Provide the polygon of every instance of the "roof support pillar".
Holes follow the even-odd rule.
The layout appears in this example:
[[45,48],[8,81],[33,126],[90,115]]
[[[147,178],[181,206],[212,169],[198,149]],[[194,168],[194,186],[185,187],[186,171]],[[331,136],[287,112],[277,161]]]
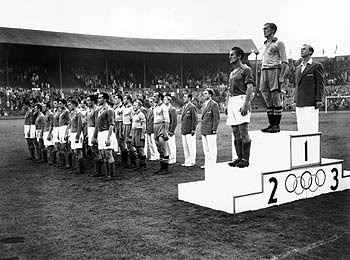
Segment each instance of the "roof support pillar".
[[62,73],[61,54],[58,55],[59,63],[59,75],[60,87],[62,93],[63,84],[62,79]]
[[218,77],[218,84],[220,87],[220,57],[218,57],[217,64],[217,72],[218,74],[217,73]]
[[109,73],[108,68],[109,70],[108,65],[108,57],[106,56],[105,60],[105,64],[106,78],[106,88],[108,88],[109,81],[109,77],[108,76]]
[[258,89],[258,65],[257,61],[258,53],[255,53],[256,57],[255,58],[255,75],[256,73],[255,78],[255,82],[256,80],[255,85],[256,89]]
[[148,87],[146,85],[146,57],[147,56],[143,55],[143,80],[144,88]]
[[183,59],[181,53],[180,56],[180,68],[181,82],[181,88],[184,88],[184,84],[183,79],[184,81],[183,76]]
[[9,76],[8,61],[8,52],[6,49],[6,56],[5,57],[6,61],[5,59],[6,65],[6,83],[8,87],[9,85]]

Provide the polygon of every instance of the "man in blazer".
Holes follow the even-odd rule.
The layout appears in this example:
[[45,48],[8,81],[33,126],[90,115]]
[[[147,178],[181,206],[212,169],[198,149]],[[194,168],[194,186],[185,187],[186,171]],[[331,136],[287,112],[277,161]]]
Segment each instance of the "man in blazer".
[[296,106],[297,126],[299,132],[310,133],[318,132],[319,118],[318,112],[320,107],[322,104],[322,100],[325,82],[324,77],[324,69],[321,63],[313,61],[311,56],[315,50],[310,45],[304,44],[301,49],[302,62],[296,69],[296,92],[295,98]]
[[184,105],[182,109],[181,124],[181,129],[183,148],[184,152],[185,162],[181,165],[186,167],[190,167],[195,165],[196,157],[196,135],[197,115],[197,111],[195,106],[191,102],[192,98],[192,94],[186,92],[183,97]]
[[209,88],[203,91],[204,104],[203,102],[202,112],[201,130],[203,150],[205,157],[205,164],[200,168],[204,168],[209,165],[215,164],[217,159],[217,129],[219,124],[220,118],[219,107],[217,103],[211,99],[214,93],[212,89]]

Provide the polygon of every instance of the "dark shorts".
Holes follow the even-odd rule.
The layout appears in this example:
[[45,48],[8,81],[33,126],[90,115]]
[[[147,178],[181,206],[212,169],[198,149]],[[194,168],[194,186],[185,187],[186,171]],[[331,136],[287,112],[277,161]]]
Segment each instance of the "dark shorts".
[[117,121],[115,124],[115,130],[116,138],[119,140],[123,138],[123,134],[122,136],[123,130],[123,122],[121,121]]
[[128,142],[131,142],[130,131],[131,133],[131,124],[126,124],[128,125],[123,125],[123,132],[124,140]]
[[165,128],[165,124],[161,123],[159,124],[154,124],[154,135],[155,139],[158,139],[159,137],[163,137],[166,142],[169,139],[168,134],[168,133]]
[[[132,146],[137,147],[144,147],[145,143],[145,136],[142,136],[142,129],[133,129],[131,130],[132,142],[131,141],[132,145]],[[144,137],[143,138],[143,139],[140,138]]]
[[274,69],[265,69],[261,71],[260,86],[260,90],[261,92],[265,92],[277,90],[281,91],[281,85],[279,81],[279,77],[281,70],[278,68]]

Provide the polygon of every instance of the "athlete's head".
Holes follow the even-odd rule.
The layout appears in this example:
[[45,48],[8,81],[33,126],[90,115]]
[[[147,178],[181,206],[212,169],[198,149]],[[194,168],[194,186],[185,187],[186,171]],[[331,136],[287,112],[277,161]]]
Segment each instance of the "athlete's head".
[[235,64],[243,59],[244,55],[244,51],[239,47],[236,46],[232,48],[229,55],[230,62],[231,64]]
[[97,104],[97,96],[95,95],[89,95],[86,99],[86,100],[88,107],[92,107],[92,106]]
[[158,92],[154,92],[153,96],[155,103],[158,103],[163,101],[164,100],[164,96],[161,92],[157,91]]
[[35,104],[34,108],[36,112],[41,112],[42,110],[42,105],[38,103],[36,104]]
[[263,26],[264,37],[266,37],[266,38],[270,36],[272,36],[276,33],[277,29],[277,28],[276,24],[272,23],[265,23],[264,28]]
[[101,105],[108,102],[109,100],[109,95],[107,93],[103,92],[101,92],[98,96],[98,104]]

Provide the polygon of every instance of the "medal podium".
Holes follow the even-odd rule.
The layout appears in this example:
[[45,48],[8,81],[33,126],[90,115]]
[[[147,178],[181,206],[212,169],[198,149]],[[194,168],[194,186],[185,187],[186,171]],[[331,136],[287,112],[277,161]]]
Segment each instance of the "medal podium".
[[[297,200],[309,198],[331,192],[341,191],[350,188],[350,171],[343,170],[343,161],[336,159],[321,158],[321,133],[301,134],[296,131],[284,131],[277,133],[263,133],[259,131],[248,132],[252,141],[249,167],[245,168],[230,167],[227,162],[205,166],[205,180],[178,184],[178,199],[187,202],[233,214],[247,211],[256,210]],[[233,148],[233,160],[236,156]]]

